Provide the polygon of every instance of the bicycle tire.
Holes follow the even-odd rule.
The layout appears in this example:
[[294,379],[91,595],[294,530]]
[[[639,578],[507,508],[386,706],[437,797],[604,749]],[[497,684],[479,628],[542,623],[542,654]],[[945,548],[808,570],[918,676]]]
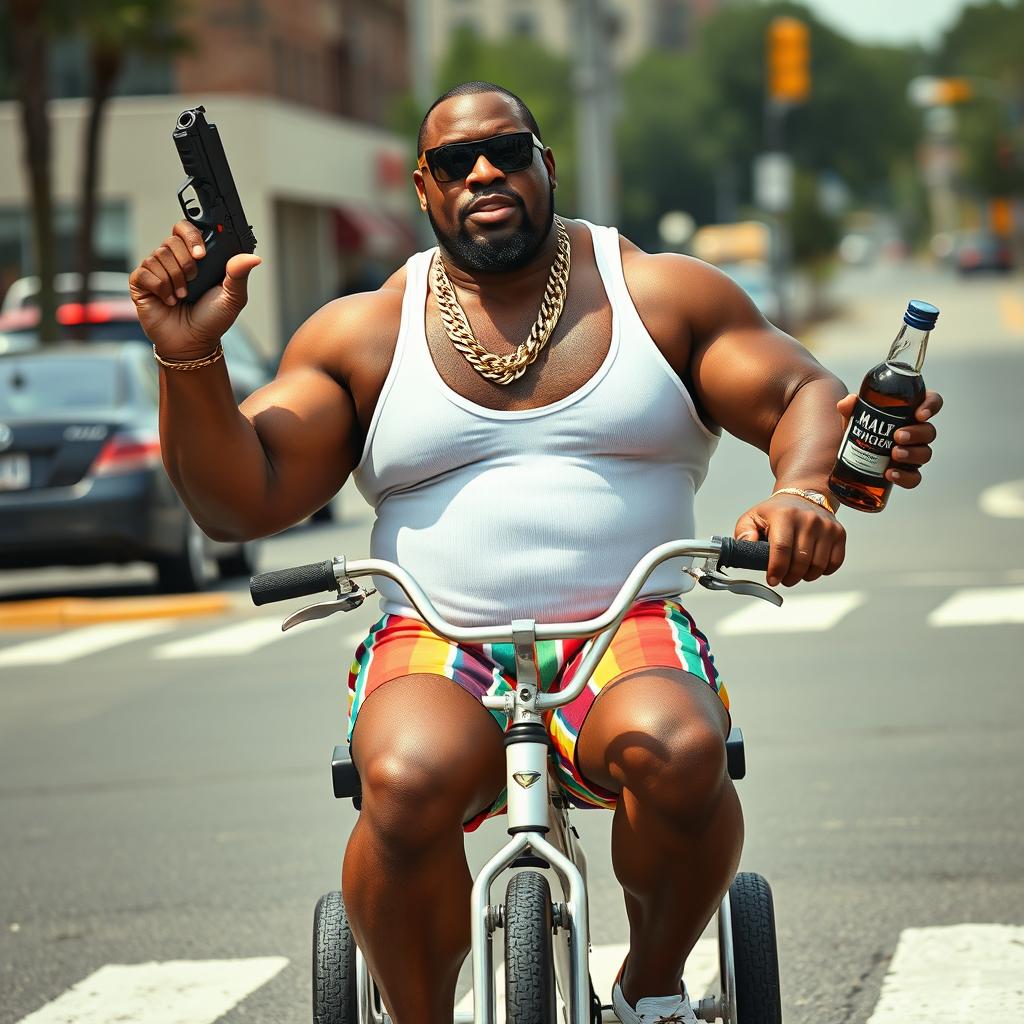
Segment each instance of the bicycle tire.
[[356,944],[350,928],[341,892],[331,891],[322,896],[316,906],[314,915],[312,959],[312,990],[313,1024],[358,1024],[356,991]]
[[781,1024],[782,1018],[777,942],[772,894],[768,883],[761,875],[750,872],[740,872],[729,889],[736,996],[737,1024]]
[[504,912],[506,996],[506,1024],[555,1024],[556,990],[553,950],[553,922],[550,890],[546,877],[538,872],[526,871],[514,875],[507,888]]

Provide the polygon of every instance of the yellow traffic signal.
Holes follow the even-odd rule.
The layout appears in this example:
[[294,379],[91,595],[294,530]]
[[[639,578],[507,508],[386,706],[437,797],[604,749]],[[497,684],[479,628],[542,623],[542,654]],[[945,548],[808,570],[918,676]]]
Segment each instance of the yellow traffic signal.
[[810,94],[810,57],[809,30],[804,22],[789,16],[773,18],[768,27],[768,85],[769,97],[775,102],[794,103],[804,102]]
[[962,78],[941,78],[936,80],[936,97],[935,101],[937,105],[948,105],[968,101],[973,97],[973,90],[970,82]]

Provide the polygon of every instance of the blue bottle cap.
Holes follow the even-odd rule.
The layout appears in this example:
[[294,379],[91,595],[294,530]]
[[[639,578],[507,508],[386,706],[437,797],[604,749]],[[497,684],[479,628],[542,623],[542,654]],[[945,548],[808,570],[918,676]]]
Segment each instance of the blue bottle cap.
[[939,314],[939,309],[932,304],[921,300],[911,300],[908,305],[903,321],[908,325],[926,331],[933,330]]

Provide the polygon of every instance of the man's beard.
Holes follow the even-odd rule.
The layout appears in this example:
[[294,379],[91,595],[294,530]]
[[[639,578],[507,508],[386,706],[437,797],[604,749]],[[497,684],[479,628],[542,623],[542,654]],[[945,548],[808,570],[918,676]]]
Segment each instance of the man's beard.
[[514,201],[521,214],[521,225],[510,234],[499,239],[471,238],[465,228],[464,219],[456,233],[448,234],[441,229],[428,207],[427,215],[437,240],[454,265],[465,271],[484,273],[504,273],[517,270],[529,263],[541,248],[551,229],[554,217],[554,187],[549,189],[549,205],[542,226],[536,226],[530,218],[520,197],[506,190],[495,190]]

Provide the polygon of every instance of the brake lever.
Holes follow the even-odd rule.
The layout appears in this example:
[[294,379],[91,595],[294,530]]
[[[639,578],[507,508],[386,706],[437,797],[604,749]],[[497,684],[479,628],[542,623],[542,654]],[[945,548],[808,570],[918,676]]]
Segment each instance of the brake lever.
[[346,612],[354,610],[362,605],[366,598],[376,593],[376,589],[364,590],[353,585],[353,589],[332,600],[321,602],[301,608],[287,617],[282,623],[281,630],[286,631],[292,627],[303,623],[325,618],[338,612]]
[[723,571],[716,569],[713,559],[708,559],[701,570],[686,570],[701,586],[712,591],[729,591],[739,595],[759,598],[780,607],[783,603],[783,596],[767,586],[751,580],[736,580],[729,578]]

